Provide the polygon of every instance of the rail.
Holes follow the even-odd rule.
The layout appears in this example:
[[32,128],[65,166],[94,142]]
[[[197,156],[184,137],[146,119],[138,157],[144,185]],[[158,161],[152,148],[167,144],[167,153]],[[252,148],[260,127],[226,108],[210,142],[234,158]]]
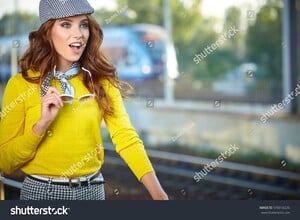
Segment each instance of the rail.
[[[221,186],[225,186],[232,189],[237,188],[243,189],[247,192],[252,193],[252,191],[260,192],[265,199],[276,195],[280,198],[285,198],[289,199],[294,198],[300,199],[300,174],[291,171],[268,168],[245,164],[233,162],[224,161],[204,176],[199,183],[196,183],[194,179],[195,172],[201,171],[206,164],[209,164],[215,160],[206,158],[161,151],[151,149],[147,149],[147,153],[149,156],[156,171],[160,173],[168,179],[172,179],[174,186],[178,186],[185,182],[186,188],[189,188],[196,193],[202,194],[199,190],[203,183],[214,184]],[[124,166],[125,164],[120,158],[115,155],[113,145],[106,145],[106,163],[118,166]],[[267,197],[263,195],[267,193]]]
[[[266,193],[282,195],[288,198],[300,198],[300,174],[289,171],[279,170],[232,162],[224,161],[211,172],[204,177],[201,181],[216,184],[249,189]],[[179,181],[183,179],[195,183],[190,187],[194,190],[197,189],[198,185],[193,178],[196,172],[200,171],[206,164],[209,164],[215,160],[206,158],[161,151],[151,149],[147,149],[147,153],[151,160],[156,171],[164,175],[168,180],[170,176],[175,181]],[[106,153],[105,157],[106,163],[119,166],[126,166],[123,160],[115,154],[113,144],[105,143],[105,149]],[[0,175],[0,199],[4,200],[4,187],[5,185],[19,189],[22,189],[22,183],[15,180],[4,177]],[[173,183],[175,186],[179,184]]]

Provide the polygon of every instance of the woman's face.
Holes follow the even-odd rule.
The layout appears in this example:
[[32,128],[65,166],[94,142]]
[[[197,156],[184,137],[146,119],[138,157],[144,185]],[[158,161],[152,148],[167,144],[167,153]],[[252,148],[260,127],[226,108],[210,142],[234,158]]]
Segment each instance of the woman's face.
[[55,49],[58,54],[58,60],[57,69],[61,71],[66,71],[74,61],[75,62],[79,60],[84,50],[86,45],[89,38],[89,24],[88,19],[86,15],[77,16],[59,19],[56,20],[51,32],[51,39],[53,43]]

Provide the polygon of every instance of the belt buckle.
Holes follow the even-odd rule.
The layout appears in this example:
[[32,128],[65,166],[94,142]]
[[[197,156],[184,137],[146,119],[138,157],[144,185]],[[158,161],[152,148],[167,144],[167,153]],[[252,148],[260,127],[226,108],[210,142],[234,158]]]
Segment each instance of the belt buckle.
[[[81,187],[81,183],[80,178],[77,178],[73,179],[69,179],[69,186],[70,188],[77,187]],[[75,180],[75,182],[71,181],[74,180]]]

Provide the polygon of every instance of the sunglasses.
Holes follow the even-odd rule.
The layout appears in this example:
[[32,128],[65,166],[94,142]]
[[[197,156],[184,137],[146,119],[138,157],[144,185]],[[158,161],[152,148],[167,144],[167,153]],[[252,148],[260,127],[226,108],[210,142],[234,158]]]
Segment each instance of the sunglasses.
[[63,104],[64,103],[72,104],[75,99],[79,101],[80,102],[86,102],[90,100],[95,98],[96,96],[94,84],[91,72],[83,67],[81,69],[87,73],[92,84],[93,93],[86,94],[76,98],[73,96],[69,94],[61,94],[60,96],[62,100]]

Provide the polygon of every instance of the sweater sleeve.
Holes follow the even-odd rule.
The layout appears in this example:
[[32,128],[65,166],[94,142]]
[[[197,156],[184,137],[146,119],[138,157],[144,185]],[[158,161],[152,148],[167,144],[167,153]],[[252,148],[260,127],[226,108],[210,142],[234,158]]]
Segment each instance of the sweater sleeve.
[[8,174],[19,168],[23,165],[28,161],[33,158],[36,152],[37,147],[42,139],[42,137],[35,134],[31,129],[25,130],[25,116],[26,118],[25,105],[26,99],[31,98],[26,96],[26,92],[28,92],[28,86],[23,80],[21,76],[16,75],[10,79],[6,87],[3,98],[1,118],[0,125],[0,168],[3,172]]
[[139,181],[146,173],[155,171],[154,170],[151,163],[145,151],[143,143],[136,132],[131,123],[129,117],[123,104],[123,101],[119,89],[116,88],[111,84],[109,82],[106,91],[109,96],[114,113],[112,116],[108,115],[104,116],[105,122],[110,134],[112,141],[116,148],[117,153],[121,156],[135,175]]

